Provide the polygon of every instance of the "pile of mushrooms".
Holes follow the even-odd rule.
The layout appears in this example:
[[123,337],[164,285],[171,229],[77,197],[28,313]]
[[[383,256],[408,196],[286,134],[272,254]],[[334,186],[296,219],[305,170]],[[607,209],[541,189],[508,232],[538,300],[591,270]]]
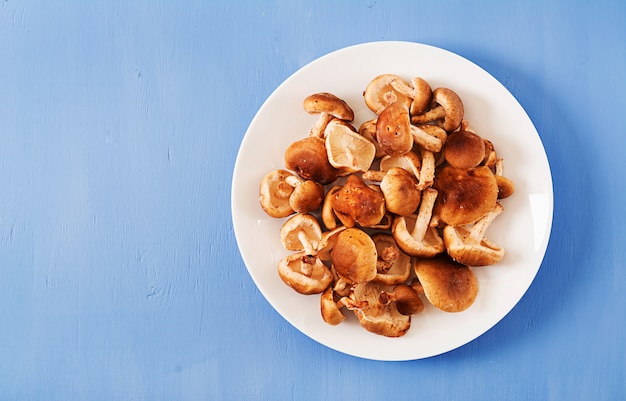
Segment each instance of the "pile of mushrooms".
[[300,294],[320,294],[321,319],[332,326],[344,321],[346,311],[351,311],[366,331],[390,337],[400,337],[409,330],[412,316],[423,312],[426,302],[445,312],[462,312],[472,305],[478,293],[478,283],[472,269],[497,263],[504,257],[504,249],[486,237],[486,231],[495,218],[503,212],[502,200],[514,193],[513,183],[503,175],[503,160],[498,157],[493,143],[479,135],[464,118],[464,105],[458,94],[449,88],[431,88],[427,81],[419,77],[406,80],[395,74],[384,74],[374,78],[363,91],[364,102],[373,113],[372,118],[358,126],[354,126],[354,112],[345,101],[333,94],[325,92],[312,94],[303,100],[304,112],[318,116],[309,133],[288,146],[284,155],[285,168],[268,172],[260,182],[259,203],[268,216],[285,219],[279,234],[282,245],[291,253],[278,263],[278,274],[281,280]]

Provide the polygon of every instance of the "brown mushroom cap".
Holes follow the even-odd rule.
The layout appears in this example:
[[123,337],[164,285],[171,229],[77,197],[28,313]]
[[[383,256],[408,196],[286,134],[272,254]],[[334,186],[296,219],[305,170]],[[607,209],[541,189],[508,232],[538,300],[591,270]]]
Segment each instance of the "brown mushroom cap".
[[326,126],[334,119],[338,119],[344,121],[352,121],[354,117],[354,113],[347,103],[332,93],[324,92],[320,92],[306,97],[303,102],[303,107],[306,112],[310,114],[318,114],[319,116],[317,120],[310,130],[309,136],[318,137],[323,137]]
[[281,259],[278,266],[278,274],[282,281],[299,293],[304,294],[314,294],[323,292],[332,282],[333,276],[331,271],[324,263],[314,256],[308,255],[304,252],[298,252]]
[[339,174],[338,170],[331,165],[328,159],[327,152],[324,139],[316,137],[307,137],[294,142],[288,146],[285,152],[285,166],[288,170],[295,171],[300,177],[318,182],[322,184],[327,184],[335,180]]
[[418,188],[418,183],[417,179],[413,174],[402,168],[398,167],[393,167],[387,171],[380,184],[380,187],[384,196],[386,208],[389,212],[400,215],[408,215],[414,213],[419,205],[421,197],[421,192]]
[[463,225],[475,222],[493,208],[497,200],[498,192],[498,186],[493,172],[487,166],[481,166],[471,169],[458,169],[451,166],[445,166],[438,171],[435,177],[433,187],[439,191],[439,196],[435,205],[435,214],[444,222],[449,225]]
[[294,211],[298,213],[307,213],[315,211],[321,206],[324,196],[324,188],[320,183],[310,180],[302,180],[293,175],[285,180],[294,187],[293,192],[289,198],[289,204]]
[[403,102],[395,102],[384,108],[381,112],[378,118],[376,128],[376,138],[382,149],[385,153],[392,156],[401,155],[410,151],[413,145],[413,138],[411,131],[409,112],[408,108]]
[[363,283],[371,281],[376,277],[377,253],[376,247],[371,237],[365,232],[357,228],[347,228],[339,233],[334,246],[331,252],[331,261],[338,275],[345,280],[351,283]]
[[339,119],[347,121],[352,121],[354,118],[354,112],[346,102],[332,93],[324,92],[319,92],[306,97],[303,102],[303,107],[306,112],[310,114],[316,114],[327,113]]
[[478,135],[472,132],[466,131],[455,131],[448,135],[443,151],[445,159],[451,166],[463,169],[476,167],[482,162],[485,156],[485,144],[483,139]]
[[280,218],[286,217],[294,213],[289,201],[294,189],[285,179],[294,175],[290,172],[285,170],[279,169],[267,173],[260,182],[259,195],[259,202],[264,211],[271,217]]
[[378,224],[385,215],[385,200],[382,193],[366,185],[362,178],[355,174],[352,174],[347,178],[345,183],[340,190],[336,191],[331,199],[331,204],[334,211],[337,216],[347,228],[358,224],[364,227],[368,227]]
[[510,196],[514,193],[514,186],[513,181],[505,177],[500,175],[495,175],[498,187],[498,199],[502,199],[506,198]]
[[380,302],[380,293],[386,289],[381,283],[365,283],[355,285],[352,290],[350,297],[353,304],[348,304],[347,308],[352,310],[363,328],[370,332],[388,337],[400,337],[406,334],[410,327],[411,321],[410,316],[401,314],[398,310],[395,302],[384,303]]
[[474,302],[478,292],[478,282],[472,270],[468,267],[453,260],[445,253],[433,258],[427,259],[416,259],[414,263],[414,269],[418,279],[422,286],[426,297],[435,307],[446,312],[459,312],[465,310],[471,306]]

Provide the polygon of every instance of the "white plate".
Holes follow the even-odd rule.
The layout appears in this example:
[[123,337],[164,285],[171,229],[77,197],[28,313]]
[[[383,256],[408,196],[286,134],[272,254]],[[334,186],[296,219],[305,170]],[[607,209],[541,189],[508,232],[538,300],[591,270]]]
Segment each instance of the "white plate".
[[[231,206],[234,229],[240,252],[252,278],[268,302],[290,323],[303,333],[321,344],[346,354],[374,360],[409,360],[425,358],[450,351],[475,339],[496,324],[517,304],[532,282],[543,260],[552,224],[553,198],[551,173],[543,145],[530,119],[515,98],[495,78],[473,63],[451,52],[427,45],[405,42],[374,42],[349,47],[328,54],[303,67],[280,85],[263,104],[251,123],[240,147],[233,174]],[[505,210],[489,228],[487,235],[506,249],[506,257],[496,265],[474,269],[480,285],[478,297],[469,309],[460,313],[446,313],[427,305],[423,313],[412,317],[412,324],[408,333],[400,338],[388,338],[370,333],[360,327],[353,315],[339,326],[330,326],[322,321],[319,310],[319,296],[302,296],[283,283],[277,273],[277,263],[290,252],[284,250],[279,240],[279,229],[285,219],[269,218],[258,204],[259,183],[266,172],[284,167],[284,151],[289,144],[306,136],[317,117],[306,114],[302,108],[302,100],[310,94],[324,91],[333,93],[346,101],[355,111],[355,126],[373,117],[362,98],[362,92],[371,79],[382,73],[393,73],[408,79],[419,75],[434,87],[444,86],[455,90],[464,101],[466,118],[477,133],[493,142],[500,157],[505,159],[505,175],[515,183],[516,190],[513,196],[502,201]]]

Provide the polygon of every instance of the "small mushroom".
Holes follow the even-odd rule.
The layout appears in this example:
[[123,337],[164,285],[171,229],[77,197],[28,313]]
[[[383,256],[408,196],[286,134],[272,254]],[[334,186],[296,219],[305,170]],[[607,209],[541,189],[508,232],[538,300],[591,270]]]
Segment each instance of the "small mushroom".
[[413,100],[404,94],[397,90],[393,85],[398,86],[398,81],[402,81],[402,78],[394,74],[382,74],[371,80],[366,87],[363,94],[367,107],[377,115],[380,115],[385,108],[391,104],[398,102],[404,103],[408,108]]
[[411,98],[410,113],[412,114],[421,114],[429,108],[432,98],[432,91],[431,87],[427,81],[420,77],[415,77],[411,79],[410,85],[407,85],[405,81],[399,78],[391,81],[392,87],[407,97]]
[[[394,166],[385,171],[373,170],[369,170],[362,175],[362,178],[379,183],[379,189],[383,194],[385,201],[385,207],[388,213],[400,215],[408,215],[413,213],[417,208],[420,202],[421,194],[417,179],[414,174],[401,167]],[[396,156],[393,158],[401,158],[401,156]]]
[[405,315],[399,312],[397,306],[397,302],[392,302],[384,303],[380,301],[380,294],[385,290],[385,286],[380,283],[371,282],[353,286],[349,299],[346,300],[346,308],[353,311],[361,326],[370,332],[388,337],[396,338],[405,335],[410,328],[411,320],[410,315]]
[[417,216],[413,215],[407,216],[397,216],[394,220],[392,227],[392,234],[398,245],[403,251],[412,256],[427,257],[432,257],[444,251],[444,244],[435,227],[430,226],[433,208],[438,194],[436,190],[429,188],[422,192],[422,198]]
[[282,258],[278,265],[278,273],[281,280],[300,294],[314,294],[322,292],[331,285],[333,277],[329,268],[320,260],[316,257],[303,252],[298,252]]
[[310,132],[310,136],[318,137],[322,137],[327,124],[334,118],[346,121],[351,121],[355,118],[353,111],[346,102],[332,93],[325,92],[321,92],[310,95],[303,100],[303,108],[307,113],[319,115],[318,119]]
[[280,169],[267,173],[260,182],[259,197],[260,204],[264,211],[271,217],[280,218],[286,217],[294,213],[294,211],[290,204],[290,198],[294,190],[290,184],[286,182],[287,178],[292,176],[291,172]]
[[485,232],[494,219],[504,210],[500,203],[496,203],[494,209],[486,214],[481,218],[469,229],[459,226],[446,226],[443,230],[443,237],[447,252],[452,259],[462,264],[472,266],[483,266],[495,264],[501,260],[505,254],[505,250],[485,237]]
[[322,294],[320,298],[320,307],[322,318],[327,324],[335,326],[343,322],[346,318],[341,309],[345,307],[346,297],[338,297],[331,287],[328,287]]
[[462,225],[471,224],[493,209],[497,200],[498,188],[495,176],[487,166],[481,166],[471,169],[458,169],[451,166],[445,166],[438,171],[434,179],[433,188],[437,189],[440,193],[435,206],[435,214],[444,222],[449,225]]
[[349,283],[363,283],[371,281],[376,277],[377,271],[377,252],[376,247],[371,237],[363,230],[356,228],[347,228],[338,234],[335,244],[331,252],[331,258],[332,264],[338,275]]
[[325,144],[329,161],[332,166],[343,172],[353,173],[354,172],[363,172],[369,169],[376,155],[376,148],[374,144],[358,133],[354,131],[352,127],[337,120],[333,120],[327,126],[325,132]]
[[310,180],[304,180],[295,175],[291,175],[284,180],[284,181],[293,187],[293,191],[289,199],[289,205],[296,213],[308,213],[317,210],[322,203],[324,196],[324,188],[320,183]]
[[424,309],[424,305],[417,291],[408,285],[401,283],[394,286],[392,291],[382,291],[379,298],[379,301],[384,304],[388,304],[391,302],[395,302],[398,312],[408,316],[421,313]]
[[485,144],[483,139],[475,133],[468,131],[455,131],[449,134],[443,149],[445,159],[451,166],[462,169],[472,168],[478,166],[483,160],[485,156]]
[[418,182],[414,175],[403,168],[397,167],[393,167],[387,171],[380,184],[380,187],[384,196],[386,209],[390,212],[399,215],[409,215],[415,212],[421,200],[421,192],[418,186]]
[[322,230],[317,220],[313,215],[299,213],[289,218],[281,227],[280,232],[280,240],[285,249],[295,251],[303,251],[308,255],[315,255],[318,246],[322,236]]
[[307,137],[294,142],[288,146],[285,152],[285,167],[289,170],[294,171],[302,178],[315,181],[324,185],[332,182],[337,178],[339,171],[330,164],[328,157],[324,139],[316,137]]
[[431,304],[441,310],[448,312],[460,312],[469,308],[475,301],[478,291],[478,282],[473,272],[470,268],[451,259],[450,256],[444,253],[433,258],[423,259],[418,257],[414,263],[414,270],[426,297]]
[[464,108],[462,100],[456,92],[447,88],[436,88],[433,92],[433,102],[434,106],[422,114],[412,115],[411,122],[416,124],[431,123],[440,123],[442,127],[448,132],[452,132],[460,126],[464,113]]
[[335,192],[331,199],[331,205],[336,215],[343,224],[348,227],[352,227],[357,224],[363,227],[368,227],[378,224],[384,216],[386,211],[384,195],[380,192],[368,186],[358,174],[351,174],[347,178],[342,188]]
[[377,262],[377,273],[374,280],[382,283],[386,285],[393,285],[403,283],[409,278],[411,270],[411,257],[402,251],[398,246],[393,236],[385,233],[377,233],[371,236],[376,248],[378,257]]
[[376,138],[385,153],[392,156],[399,155],[409,152],[412,148],[414,142],[418,143],[422,148],[435,152],[441,151],[442,146],[442,142],[437,138],[429,134],[416,126],[411,124],[408,107],[403,102],[396,102],[386,107],[380,114],[377,121],[376,134]]
[[376,132],[376,139],[385,153],[392,156],[401,155],[410,151],[413,145],[413,139],[410,129],[410,124],[408,107],[404,104],[400,102],[396,102],[384,108],[381,112],[377,121]]

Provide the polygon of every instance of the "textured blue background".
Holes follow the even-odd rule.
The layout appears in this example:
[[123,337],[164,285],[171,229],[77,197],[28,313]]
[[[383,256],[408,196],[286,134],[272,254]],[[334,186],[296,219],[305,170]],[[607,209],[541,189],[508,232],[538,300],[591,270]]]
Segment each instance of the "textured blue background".
[[[319,1],[174,2],[156,1],[98,1],[90,2],[1,0],[0,5],[0,400],[93,400],[306,399],[553,400],[614,400],[626,397],[626,214],[625,165],[626,59],[626,3],[618,0],[575,3],[564,1]],[[499,324],[478,339],[452,352],[424,360],[396,363],[362,360],[325,348],[298,332],[275,312],[256,289],[239,255],[231,225],[230,186],[238,146],[257,109],[278,85],[299,68],[323,54],[352,44],[382,40],[407,40],[438,46],[470,59],[500,80],[524,106],[544,142],[553,173],[555,203],[552,236],[543,265],[525,297]]]

